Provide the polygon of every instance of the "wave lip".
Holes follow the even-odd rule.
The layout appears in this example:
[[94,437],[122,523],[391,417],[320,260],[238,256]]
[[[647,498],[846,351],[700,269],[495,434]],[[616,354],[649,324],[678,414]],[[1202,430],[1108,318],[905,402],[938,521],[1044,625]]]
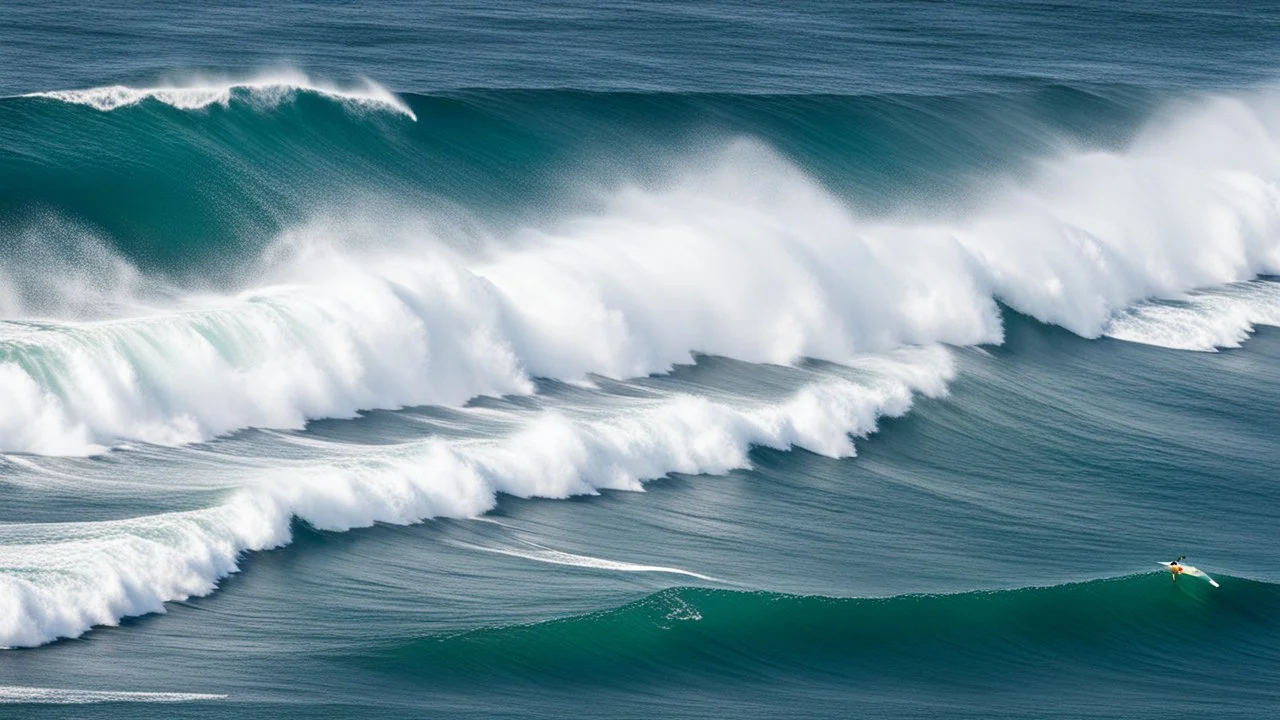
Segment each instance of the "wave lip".
[[225,106],[241,96],[251,103],[272,106],[287,101],[300,92],[319,94],[349,106],[395,112],[416,121],[416,116],[406,103],[389,90],[368,79],[358,86],[346,88],[309,78],[303,73],[287,72],[259,76],[247,80],[194,81],[190,83],[138,88],[121,85],[115,85],[83,89],[46,91],[25,94],[20,97],[49,99],[92,107],[97,110],[107,112],[153,100],[184,110],[200,109],[216,104]]

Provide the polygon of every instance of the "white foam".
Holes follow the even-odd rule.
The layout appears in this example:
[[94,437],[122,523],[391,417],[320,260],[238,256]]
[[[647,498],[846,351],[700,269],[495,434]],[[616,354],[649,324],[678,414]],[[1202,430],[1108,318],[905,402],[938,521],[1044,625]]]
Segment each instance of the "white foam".
[[1203,351],[1215,351],[1220,348],[1237,348],[1252,334],[1258,325],[1280,326],[1280,283],[1265,280],[1223,286],[1218,288],[1193,292],[1178,300],[1142,303],[1115,317],[1104,332],[1108,337],[1176,349]]
[[[666,186],[623,188],[598,212],[499,237],[465,236],[434,222],[352,214],[321,217],[286,234],[265,254],[239,295],[186,297],[147,316],[108,321],[47,323],[3,342],[0,415],[0,451],[88,454],[126,442],[183,443],[207,439],[245,426],[298,428],[310,418],[350,416],[358,410],[422,404],[456,405],[478,394],[529,393],[536,375],[575,382],[596,374],[623,378],[664,371],[697,351],[757,362],[790,363],[803,356],[844,362],[862,353],[937,342],[964,345],[1000,342],[1002,330],[995,300],[1088,337],[1127,332],[1112,319],[1135,303],[1280,271],[1280,122],[1275,97],[1209,98],[1145,132],[1125,153],[1077,153],[1044,163],[1036,177],[1019,185],[993,187],[980,212],[943,222],[864,220],[797,167],[759,143],[743,139],[676,173]],[[1164,341],[1177,347],[1238,342],[1228,336]]]
[[163,703],[205,701],[226,699],[226,695],[216,694],[124,691],[107,691],[8,686],[0,686],[0,704],[76,704],[113,703]]
[[246,79],[231,80],[195,79],[179,84],[140,88],[116,85],[84,89],[36,92],[23,96],[47,98],[75,104],[86,105],[105,112],[134,105],[146,100],[153,100],[184,110],[200,109],[213,105],[228,105],[239,91],[248,101],[268,107],[290,100],[297,92],[304,91],[324,95],[348,106],[395,112],[416,121],[414,113],[398,96],[370,80],[365,80],[359,85],[344,87],[312,79],[297,71],[278,71]]
[[[527,419],[516,433],[489,440],[432,439],[395,446],[350,447],[345,453],[300,463],[286,461],[252,478],[224,504],[210,509],[105,522],[0,525],[0,646],[23,647],[79,635],[95,625],[113,625],[125,616],[164,611],[164,602],[208,594],[223,576],[235,571],[242,552],[278,547],[290,541],[290,522],[295,516],[322,530],[340,531],[380,523],[408,524],[434,517],[476,517],[493,507],[498,492],[525,497],[562,498],[606,489],[641,490],[643,481],[672,473],[721,473],[748,466],[751,446],[798,447],[837,457],[855,452],[850,437],[874,432],[879,417],[905,414],[915,392],[942,393],[953,370],[949,351],[936,347],[897,352],[862,369],[859,380],[827,377],[776,403],[762,404],[680,395],[635,400],[609,413],[546,411]],[[540,549],[528,554],[544,561],[629,571],[676,572],[707,578],[677,569],[633,565]]]
[[[864,258],[866,247],[823,231],[823,225],[847,222],[844,209],[783,164],[798,183],[796,201],[818,203],[812,215],[793,228],[769,220],[777,206],[733,214],[720,212],[728,197],[685,197],[681,188],[656,196],[622,197],[614,214],[572,222],[555,235],[534,231],[473,257],[449,251],[443,242],[405,232],[402,246],[382,250],[352,249],[371,229],[359,220],[316,223],[288,235],[264,258],[257,286],[237,296],[186,299],[189,309],[110,321],[44,322],[5,337],[8,358],[0,389],[19,401],[0,405],[0,450],[54,454],[94,453],[123,442],[180,443],[199,441],[245,427],[299,428],[310,418],[352,416],[358,409],[461,404],[474,396],[532,392],[532,376],[576,381],[593,373],[624,378],[664,371],[699,351],[761,362],[790,363],[804,356],[847,362],[862,353],[917,343],[999,338],[1000,327],[993,303],[960,278],[949,287],[944,263],[961,259],[954,244],[922,256],[919,262],[937,265],[938,282],[921,287],[906,265],[891,272]],[[748,162],[781,162],[756,146],[735,149]],[[938,305],[921,297],[935,292],[964,297],[966,302]],[[838,267],[869,280],[851,285]]]

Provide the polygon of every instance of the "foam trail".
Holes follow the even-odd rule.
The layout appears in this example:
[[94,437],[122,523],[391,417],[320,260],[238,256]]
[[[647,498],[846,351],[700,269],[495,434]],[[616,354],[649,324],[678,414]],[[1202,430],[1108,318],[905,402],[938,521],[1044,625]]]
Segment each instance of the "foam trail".
[[475,550],[552,564],[622,572],[643,572],[681,575],[709,582],[723,582],[715,578],[679,568],[638,564],[564,552],[529,543],[530,549],[492,547],[458,542],[460,546]]
[[[874,433],[879,417],[905,414],[915,393],[942,394],[953,370],[950,352],[936,347],[906,351],[870,363],[856,380],[831,377],[805,387],[777,403],[760,405],[681,395],[641,400],[602,416],[598,408],[578,417],[558,410],[540,413],[511,435],[499,439],[450,441],[438,438],[396,446],[354,448],[346,455],[269,470],[220,505],[208,509],[104,522],[0,525],[0,646],[25,647],[79,635],[95,625],[116,624],[121,617],[164,611],[164,602],[211,593],[221,578],[235,571],[241,553],[282,546],[290,541],[290,520],[299,518],[322,530],[339,531],[381,523],[407,524],[434,517],[475,517],[493,508],[498,492],[524,497],[561,498],[609,489],[641,491],[644,480],[672,473],[720,473],[749,466],[749,449],[757,445],[783,449],[794,446],[837,457],[855,453],[851,437]],[[550,551],[540,558],[569,563],[610,562]]]
[[1250,336],[1258,325],[1280,326],[1280,282],[1261,280],[1190,293],[1178,300],[1142,303],[1118,315],[1104,332],[1108,336],[1118,339],[1176,349],[1213,352],[1220,348],[1237,348]]
[[238,97],[262,107],[273,107],[289,100],[298,92],[309,92],[323,95],[349,107],[373,109],[397,113],[416,121],[416,116],[404,101],[381,86],[367,79],[359,86],[341,87],[309,78],[304,74],[293,70],[262,75],[242,80],[196,80],[181,84],[139,88],[117,85],[84,89],[34,92],[23,96],[44,98],[88,106],[106,112],[152,100],[183,110],[201,109],[215,104],[226,106]]
[[168,703],[219,700],[226,699],[226,695],[216,694],[124,691],[103,691],[12,686],[0,686],[0,704],[76,704],[113,703]]

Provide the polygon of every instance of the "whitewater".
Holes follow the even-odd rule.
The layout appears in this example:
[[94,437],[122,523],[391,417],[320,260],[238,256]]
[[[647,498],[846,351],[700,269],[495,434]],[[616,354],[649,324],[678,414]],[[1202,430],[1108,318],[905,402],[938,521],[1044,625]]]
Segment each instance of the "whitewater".
[[[35,646],[212,591],[246,553],[285,545],[295,518],[323,530],[482,516],[500,495],[559,498],[611,489],[639,490],[647,479],[748,468],[750,447],[802,448],[833,458],[853,455],[851,437],[874,433],[879,418],[903,415],[917,394],[940,398],[955,373],[952,348],[1002,342],[1001,305],[1090,339],[1101,335],[1189,350],[1237,346],[1257,324],[1277,324],[1274,284],[1258,277],[1280,273],[1280,102],[1271,90],[1174,103],[1120,152],[1067,149],[1038,163],[1028,177],[986,178],[971,209],[937,218],[864,216],[797,164],[759,139],[738,137],[670,162],[659,180],[625,184],[600,200],[598,209],[504,231],[411,211],[331,207],[283,233],[242,268],[236,289],[186,288],[136,267],[88,228],[68,224],[77,272],[35,294],[29,278],[47,264],[0,267],[0,449],[13,465],[39,464],[39,456],[81,456],[203,442],[246,428],[300,429],[316,418],[354,418],[361,410],[448,406],[498,428],[488,435],[421,440],[363,449],[325,447],[308,460],[245,464],[211,484],[224,498],[210,507],[104,522],[11,524],[0,527],[0,567],[25,570],[0,575],[0,646]],[[789,366],[815,359],[837,364],[773,399],[666,393],[609,406],[510,412],[468,406],[477,397],[535,396],[539,382],[642,378],[692,361],[700,354]],[[38,93],[22,101],[81,103],[110,113],[129,113],[153,100],[187,113],[239,103],[269,114],[307,94],[414,118],[407,104],[374,84],[347,92],[294,77],[178,88]],[[81,317],[87,306],[116,308],[110,317]],[[106,275],[124,283],[83,282]]]
[[[300,428],[310,418],[347,417],[362,409],[461,404],[476,396],[532,392],[532,378],[638,377],[667,370],[695,352],[784,365],[805,357],[844,362],[858,355],[914,345],[999,343],[999,303],[1084,336],[1143,337],[1121,314],[1139,303],[1280,272],[1277,117],[1275,96],[1210,97],[1156,120],[1123,153],[1077,152],[1042,162],[1028,182],[991,180],[980,209],[970,216],[926,221],[858,217],[836,196],[768,146],[748,138],[676,163],[659,185],[623,187],[597,212],[499,236],[457,237],[438,218],[363,216],[359,208],[328,212],[282,236],[245,270],[242,290],[215,296],[157,287],[91,236],[80,239],[84,259],[138,285],[116,300],[130,315],[81,322],[64,314],[111,289],[65,286],[49,298],[1,297],[5,408],[0,416],[0,450],[43,454],[94,454],[124,442],[183,443],[203,441],[244,427]],[[1254,324],[1272,321],[1261,311],[1234,313],[1212,339],[1193,341],[1196,347],[1234,344]],[[146,295],[166,297],[170,305],[148,308]]]

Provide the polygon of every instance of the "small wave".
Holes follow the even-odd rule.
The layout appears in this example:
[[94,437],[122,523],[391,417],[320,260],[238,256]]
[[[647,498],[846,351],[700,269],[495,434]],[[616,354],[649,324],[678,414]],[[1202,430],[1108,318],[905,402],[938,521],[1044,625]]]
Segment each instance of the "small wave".
[[220,694],[120,691],[106,691],[10,686],[0,686],[0,704],[85,704],[108,703],[171,703],[219,700],[226,699],[227,695]]
[[257,105],[273,106],[289,100],[299,92],[316,93],[349,106],[395,112],[416,121],[416,116],[406,103],[393,93],[368,79],[360,86],[345,88],[311,79],[300,73],[278,73],[245,80],[199,81],[178,85],[137,88],[120,85],[71,90],[44,91],[26,94],[21,97],[49,99],[88,106],[104,112],[135,105],[146,100],[154,100],[182,110],[200,109],[216,104],[226,106],[239,96]]

